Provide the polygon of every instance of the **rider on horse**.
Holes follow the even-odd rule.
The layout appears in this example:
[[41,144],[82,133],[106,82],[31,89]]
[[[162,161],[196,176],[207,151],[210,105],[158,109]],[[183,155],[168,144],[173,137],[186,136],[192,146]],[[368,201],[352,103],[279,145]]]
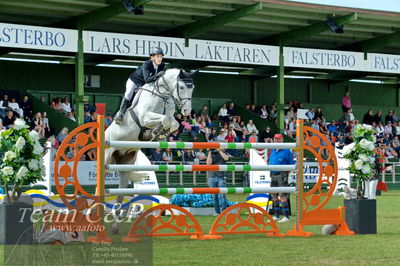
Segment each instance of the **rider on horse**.
[[164,54],[163,50],[159,47],[156,47],[150,51],[150,59],[143,63],[135,72],[131,74],[126,83],[126,90],[119,110],[116,115],[114,119],[117,124],[122,124],[124,115],[126,111],[130,105],[138,88],[142,86],[147,83],[150,83],[154,81],[159,77],[164,74],[165,68],[165,64],[162,62]]

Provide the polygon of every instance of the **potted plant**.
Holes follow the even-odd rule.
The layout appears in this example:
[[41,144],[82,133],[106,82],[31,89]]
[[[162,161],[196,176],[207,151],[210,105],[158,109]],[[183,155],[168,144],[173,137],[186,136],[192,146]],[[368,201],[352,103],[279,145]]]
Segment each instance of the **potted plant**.
[[14,123],[14,127],[0,132],[0,152],[1,156],[0,167],[0,179],[5,192],[3,204],[0,204],[0,244],[12,244],[23,243],[27,244],[32,243],[32,236],[33,232],[31,218],[33,208],[32,203],[28,204],[20,201],[23,185],[33,184],[42,179],[44,174],[43,156],[44,150],[42,146],[39,142],[39,137],[38,132],[29,130],[28,127],[23,119],[17,119]]
[[374,135],[374,129],[368,125],[360,125],[354,129],[353,133],[354,137],[354,142],[348,145],[343,148],[343,157],[349,160],[349,165],[348,169],[355,179],[357,188],[357,199],[344,200],[344,205],[346,208],[346,221],[351,231],[352,230],[359,234],[371,234],[376,233],[376,199],[364,199],[364,183],[374,177],[376,166],[376,160],[375,145],[376,139]]

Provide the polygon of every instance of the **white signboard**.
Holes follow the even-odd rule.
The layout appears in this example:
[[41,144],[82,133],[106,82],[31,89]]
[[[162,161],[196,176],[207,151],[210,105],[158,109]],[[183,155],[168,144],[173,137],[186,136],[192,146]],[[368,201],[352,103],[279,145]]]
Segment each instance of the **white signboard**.
[[[124,56],[131,56],[147,58],[151,49],[157,46],[163,48],[166,58],[174,59],[231,63],[236,63],[254,65],[279,66],[279,47],[265,45],[190,39],[189,47],[185,47],[185,40],[181,38],[111,33],[103,32],[83,31],[84,53]],[[381,54],[371,53],[364,60],[364,53],[334,50],[313,49],[290,47],[284,47],[285,66],[289,67],[337,70],[395,73],[400,75],[400,55]],[[0,46],[58,51],[76,52],[78,31],[74,30],[0,23]]]
[[77,42],[78,36],[76,30],[72,30],[64,29],[21,25],[0,23],[0,47],[26,48],[31,49],[36,49],[58,51],[77,52]]
[[[318,179],[319,169],[318,163],[316,162],[304,162],[303,167],[304,165],[303,172],[304,183],[316,183]],[[297,172],[293,170],[289,176],[288,182],[289,184],[293,183],[297,184]]]
[[85,31],[84,34],[84,52],[86,53],[128,56],[137,56],[148,57],[150,50],[154,47],[161,47],[165,54],[166,58],[170,58],[187,60],[208,61],[248,64],[263,65],[273,65],[275,66],[279,64],[279,48],[274,46],[258,45],[243,43],[237,43],[201,40],[190,39],[189,47],[185,47],[185,40],[182,38],[177,38],[153,36],[125,34]]

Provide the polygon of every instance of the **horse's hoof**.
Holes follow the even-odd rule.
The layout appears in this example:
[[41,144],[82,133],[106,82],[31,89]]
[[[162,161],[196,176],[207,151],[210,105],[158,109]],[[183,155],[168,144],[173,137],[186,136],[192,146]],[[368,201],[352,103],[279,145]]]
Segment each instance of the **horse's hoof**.
[[158,138],[159,140],[166,139],[166,136],[164,135],[160,135]]

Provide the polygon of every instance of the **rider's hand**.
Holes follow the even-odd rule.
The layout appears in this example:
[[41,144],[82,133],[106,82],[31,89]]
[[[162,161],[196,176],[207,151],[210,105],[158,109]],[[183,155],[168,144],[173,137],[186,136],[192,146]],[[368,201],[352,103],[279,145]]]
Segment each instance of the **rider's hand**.
[[165,71],[161,71],[157,73],[157,77],[160,77],[165,74]]

